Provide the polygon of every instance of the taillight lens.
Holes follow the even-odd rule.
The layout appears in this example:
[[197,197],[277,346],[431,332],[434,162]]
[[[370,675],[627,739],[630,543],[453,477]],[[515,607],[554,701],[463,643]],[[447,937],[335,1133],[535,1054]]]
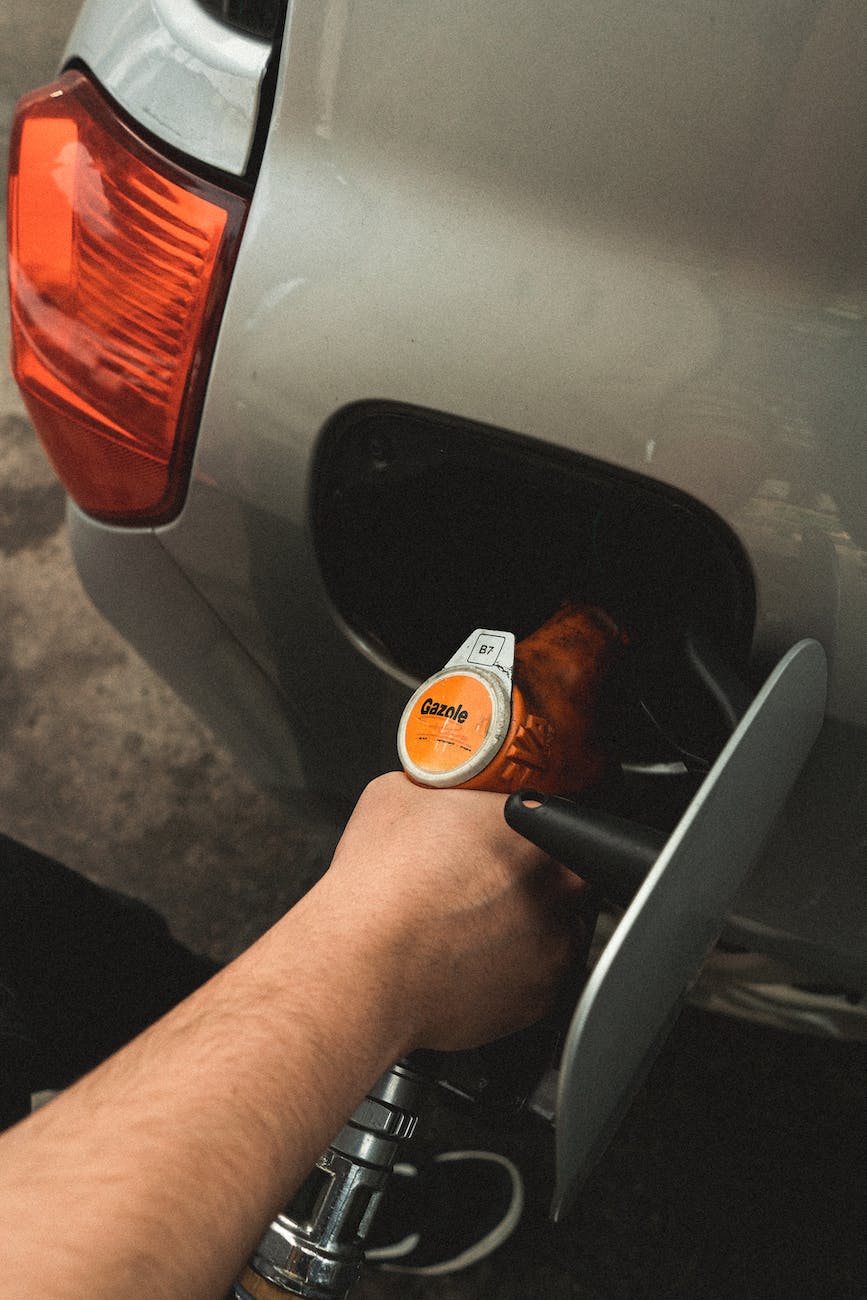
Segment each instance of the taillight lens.
[[65,488],[82,509],[105,521],[142,526],[167,521],[179,510],[185,492],[209,360],[246,211],[246,201],[172,164],[138,138],[84,74],[73,71],[19,101],[11,138],[8,227],[13,370],[37,432]]

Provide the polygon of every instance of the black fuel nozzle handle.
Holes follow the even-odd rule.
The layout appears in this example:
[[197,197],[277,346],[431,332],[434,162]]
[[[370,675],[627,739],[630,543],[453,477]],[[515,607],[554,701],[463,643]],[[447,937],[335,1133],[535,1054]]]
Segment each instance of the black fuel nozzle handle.
[[665,834],[653,828],[580,806],[564,798],[540,793],[532,789],[522,789],[510,795],[505,806],[505,818],[510,827],[578,875],[609,900],[625,907],[629,904],[655,862],[667,838]]

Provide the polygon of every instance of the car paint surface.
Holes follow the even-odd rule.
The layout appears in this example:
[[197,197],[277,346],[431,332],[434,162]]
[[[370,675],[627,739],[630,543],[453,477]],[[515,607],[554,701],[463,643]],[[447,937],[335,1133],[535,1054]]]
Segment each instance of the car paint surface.
[[[863,210],[867,83],[861,74],[867,18],[858,5],[785,0],[747,6],[729,0],[480,6],[298,0],[291,7],[270,131],[214,360],[188,500],[179,519],[156,536],[244,653],[251,675],[269,682],[289,723],[308,782],[352,795],[364,779],[394,762],[394,729],[410,683],[342,624],[319,580],[309,529],[309,493],[317,434],[334,412],[356,401],[379,398],[459,415],[605,460],[683,490],[718,513],[741,539],[753,566],[759,602],[753,662],[765,668],[801,636],[816,635],[828,652],[831,670],[827,737],[749,894],[746,910],[760,924],[784,922],[808,942],[842,933],[848,968],[862,959],[867,902],[841,919],[841,899],[863,879],[866,824],[855,806],[867,752],[861,728],[867,723],[867,454],[864,437],[865,281],[857,222]],[[176,656],[151,643],[151,656],[172,681]],[[89,583],[98,603],[112,605],[110,576]],[[127,614],[130,636],[142,638],[152,614]],[[77,528],[104,537],[109,568],[111,532],[78,520]],[[835,863],[824,862],[831,834],[840,836]],[[106,42],[101,75],[119,56]],[[365,700],[346,726],[346,701]]]
[[[499,6],[498,42],[484,42],[480,14],[461,5],[415,8],[336,1],[294,6],[269,143],[233,285],[199,439],[197,474],[186,515],[206,515],[215,490],[303,532],[311,449],[316,433],[335,409],[375,396],[454,413],[597,456],[684,489],[719,513],[744,541],[755,568],[759,595],[758,645],[776,656],[795,635],[820,631],[833,660],[831,713],[851,721],[866,722],[863,552],[864,395],[859,381],[865,347],[862,272],[842,213],[828,200],[818,229],[791,230],[796,220],[766,176],[785,162],[787,195],[802,194],[802,227],[811,203],[851,185],[860,150],[847,114],[845,138],[812,139],[818,158],[797,153],[782,137],[805,129],[851,66],[850,46],[840,32],[825,32],[811,5],[593,5]],[[221,584],[227,558],[200,556],[186,517],[164,539],[177,559]],[[809,103],[798,102],[800,84],[818,76],[823,71]],[[263,619],[250,607],[248,636]],[[253,648],[266,656],[266,635]]]

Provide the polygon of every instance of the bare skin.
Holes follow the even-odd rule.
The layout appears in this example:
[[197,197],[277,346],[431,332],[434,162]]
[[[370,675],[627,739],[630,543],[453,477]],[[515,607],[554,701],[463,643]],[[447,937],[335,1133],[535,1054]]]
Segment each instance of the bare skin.
[[4,1238],[2,1295],[70,1300],[133,1297],[212,1300],[224,1294],[261,1235],[371,1084],[392,1062],[417,1046],[450,1050],[474,1045],[530,1023],[544,1013],[579,947],[582,883],[512,833],[502,819],[503,796],[415,788],[399,773],[375,781],[361,798],[325,877],[244,955],[140,1037],[32,1117],[0,1136],[0,1215]]

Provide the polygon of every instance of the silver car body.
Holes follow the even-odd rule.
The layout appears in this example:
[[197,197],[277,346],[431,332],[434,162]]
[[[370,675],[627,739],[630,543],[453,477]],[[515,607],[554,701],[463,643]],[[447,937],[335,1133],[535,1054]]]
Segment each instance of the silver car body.
[[[804,0],[669,0],[414,5],[397,0],[292,0],[269,85],[269,43],[229,31],[191,0],[88,0],[67,49],[148,132],[203,163],[240,178],[255,159],[258,175],[209,379],[188,499],[175,522],[153,531],[107,528],[69,507],[73,543],[82,580],[99,607],[268,784],[352,795],[366,778],[395,763],[395,725],[416,675],[345,617],[322,575],[311,520],[321,430],[359,403],[436,413],[582,456],[686,495],[724,522],[747,555],[757,598],[750,659],[757,677],[803,635],[820,639],[831,662],[828,719],[817,749],[738,907],[741,935],[815,977],[857,989],[865,974],[867,805],[860,793],[867,767],[867,482],[864,248],[867,17],[858,5]],[[418,573],[418,602],[445,600],[450,574],[434,567]],[[496,529],[478,543],[497,550]]]

